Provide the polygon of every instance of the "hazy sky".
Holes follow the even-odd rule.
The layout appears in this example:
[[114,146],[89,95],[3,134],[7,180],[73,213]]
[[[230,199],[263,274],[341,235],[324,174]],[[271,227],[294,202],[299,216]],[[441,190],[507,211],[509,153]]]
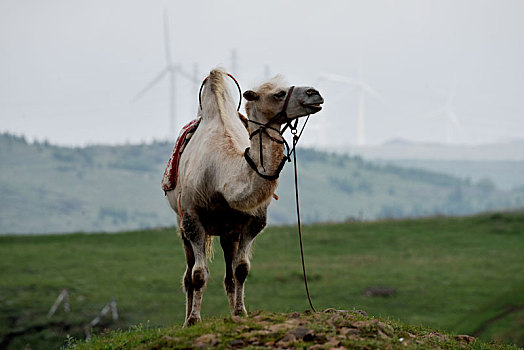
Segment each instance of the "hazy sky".
[[[25,135],[29,138],[69,145],[150,141],[167,138],[169,123],[169,86],[166,78],[135,103],[130,100],[165,67],[163,16],[164,9],[169,13],[172,55],[185,71],[192,72],[194,64],[198,63],[200,79],[215,65],[231,69],[231,50],[237,49],[238,69],[236,73],[244,90],[261,81],[268,64],[271,74],[282,73],[293,84],[314,84],[326,98],[325,109],[313,117],[305,136],[305,144],[331,146],[355,144],[357,140],[357,91],[345,84],[318,79],[323,72],[355,77],[362,60],[361,79],[380,94],[380,99],[369,96],[365,98],[366,142],[378,144],[393,138],[430,142],[483,143],[524,137],[524,1],[423,1],[363,1],[162,1],[66,0],[62,1],[0,0],[0,130]],[[194,84],[180,76],[177,81],[178,128],[194,117],[197,99]],[[431,113],[445,106],[451,91],[453,98],[447,110],[455,113],[458,123],[446,125],[445,114]]]

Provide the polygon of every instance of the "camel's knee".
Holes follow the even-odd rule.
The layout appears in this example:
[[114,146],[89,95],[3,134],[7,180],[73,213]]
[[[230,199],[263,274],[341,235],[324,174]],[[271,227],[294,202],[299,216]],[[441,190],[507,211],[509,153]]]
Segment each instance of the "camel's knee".
[[205,268],[194,268],[192,274],[192,286],[195,290],[199,290],[203,287],[204,287],[207,281],[209,274],[207,267],[203,267]]
[[235,277],[237,281],[241,284],[243,284],[247,277],[250,269],[249,262],[245,261],[242,261],[236,266],[235,271]]

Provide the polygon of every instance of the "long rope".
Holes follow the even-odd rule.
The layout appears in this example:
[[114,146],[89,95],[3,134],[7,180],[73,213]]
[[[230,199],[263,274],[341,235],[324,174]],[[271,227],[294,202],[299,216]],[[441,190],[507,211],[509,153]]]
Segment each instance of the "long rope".
[[300,246],[301,258],[303,273],[304,280],[307,296],[311,309],[315,312],[317,312],[312,302],[308,286],[304,255],[302,237],[301,225],[299,203],[298,180],[297,170],[296,155],[296,145],[300,136],[302,132],[297,137],[296,132],[293,137],[293,152],[294,168],[295,190],[296,198],[297,218],[299,238]]
[[[249,146],[244,153],[244,157],[248,163],[257,174],[263,178],[270,180],[274,180],[278,178],[283,167],[286,161],[290,161],[291,152],[293,154],[295,187],[296,200],[297,218],[299,238],[303,275],[307,296],[311,309],[315,312],[317,312],[312,302],[309,290],[306,271],[303,247],[300,215],[299,202],[298,181],[296,151],[296,146],[305,128],[310,116],[308,115],[300,131],[297,130],[298,123],[298,119],[295,119],[295,122],[287,118],[286,109],[290,96],[295,86],[292,86],[289,91],[283,108],[281,112],[277,114],[274,118],[265,124],[249,120],[251,122],[259,125],[259,128],[254,132],[250,134],[250,139],[258,133],[260,140],[259,142],[262,143],[262,134],[265,133],[269,138],[275,142],[283,144],[287,150],[287,154],[285,154],[274,175],[268,175],[260,173],[255,163],[249,156]],[[280,118],[281,114],[287,119],[286,126],[281,130],[276,130],[268,125],[273,119]],[[290,150],[288,145],[283,135],[284,131],[288,128],[293,135],[292,149]],[[268,128],[276,131],[282,138],[282,140],[278,140],[272,137],[267,131]],[[263,168],[263,160],[262,146],[260,143],[260,160]]]

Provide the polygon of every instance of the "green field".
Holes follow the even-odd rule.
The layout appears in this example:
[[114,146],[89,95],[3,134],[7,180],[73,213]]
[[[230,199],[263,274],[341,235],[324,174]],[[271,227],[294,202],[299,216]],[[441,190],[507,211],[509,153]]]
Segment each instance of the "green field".
[[[411,220],[315,225],[304,227],[304,243],[313,300],[317,308],[361,309],[374,316],[398,319],[406,323],[432,327],[457,333],[478,334],[480,338],[524,345],[524,213],[497,213],[463,218],[435,218]],[[123,328],[139,324],[154,326],[179,324],[183,322],[184,300],[180,282],[184,267],[184,255],[175,230],[169,229],[112,234],[76,234],[45,236],[0,236],[0,347],[21,348],[28,344],[35,349],[63,345],[67,334],[83,338],[83,328],[112,297],[116,298],[121,318],[116,325],[109,318],[94,332],[101,332],[103,328]],[[277,312],[303,311],[308,308],[302,281],[296,227],[269,227],[256,241],[251,269],[246,288],[246,302],[249,310],[265,310]],[[229,310],[222,286],[224,268],[220,249],[216,249],[215,260],[210,264],[211,276],[204,299],[203,317],[226,316]],[[62,288],[68,288],[71,298],[71,312],[67,314],[61,309],[50,319],[45,318],[47,312]],[[395,290],[390,297],[364,296],[366,288],[379,286]]]

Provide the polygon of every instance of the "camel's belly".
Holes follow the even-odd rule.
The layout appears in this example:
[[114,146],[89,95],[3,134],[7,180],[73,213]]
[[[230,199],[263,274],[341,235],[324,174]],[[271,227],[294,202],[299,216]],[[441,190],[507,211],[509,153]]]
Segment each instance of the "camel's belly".
[[197,210],[200,221],[208,235],[223,236],[237,233],[241,231],[251,231],[255,230],[255,227],[251,228],[251,226],[261,226],[261,222],[263,222],[261,229],[265,226],[266,216],[264,211],[256,215],[249,214],[238,210],[232,209],[221,196],[216,196],[207,207],[200,208]]

